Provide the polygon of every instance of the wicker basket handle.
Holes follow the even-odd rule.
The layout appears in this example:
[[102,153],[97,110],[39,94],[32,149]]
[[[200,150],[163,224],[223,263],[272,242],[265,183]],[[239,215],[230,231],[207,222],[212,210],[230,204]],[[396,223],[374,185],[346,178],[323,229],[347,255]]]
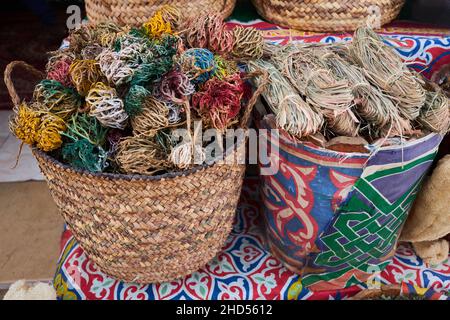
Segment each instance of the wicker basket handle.
[[16,89],[14,86],[12,79],[12,73],[15,67],[19,66],[25,69],[37,77],[41,79],[45,77],[44,73],[43,73],[32,66],[23,61],[14,61],[9,63],[5,69],[4,74],[4,81],[7,88],[8,92],[15,107],[17,107],[21,102],[21,100],[17,93]]
[[268,84],[269,76],[268,72],[264,70],[261,69],[256,71],[249,73],[245,76],[245,79],[248,79],[261,76],[263,78],[262,79],[258,87],[254,92],[252,96],[249,100],[247,106],[247,107],[242,117],[240,124],[241,128],[246,129],[248,128],[249,122],[250,117],[254,106],[255,105],[258,98],[265,89],[266,85]]

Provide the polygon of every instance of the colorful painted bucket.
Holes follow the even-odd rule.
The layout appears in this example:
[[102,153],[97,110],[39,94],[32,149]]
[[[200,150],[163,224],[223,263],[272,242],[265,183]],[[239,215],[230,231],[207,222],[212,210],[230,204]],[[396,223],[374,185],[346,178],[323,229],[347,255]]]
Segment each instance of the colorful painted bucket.
[[[303,285],[317,291],[339,289],[366,282],[375,274],[384,269],[395,252],[397,240],[420,185],[435,156],[443,136],[436,134],[430,134],[422,138],[399,145],[378,148],[372,147],[370,153],[348,153],[329,150],[310,143],[298,143],[280,129],[276,139],[274,133],[269,130],[264,133],[260,130],[260,135],[266,135],[269,151],[268,159],[273,168],[276,162],[279,169],[275,174],[261,175],[261,196],[264,204],[263,211],[268,245],[273,255],[282,261],[286,267],[301,275]],[[258,123],[261,129],[273,129],[267,117]],[[267,167],[260,163],[260,169]]]

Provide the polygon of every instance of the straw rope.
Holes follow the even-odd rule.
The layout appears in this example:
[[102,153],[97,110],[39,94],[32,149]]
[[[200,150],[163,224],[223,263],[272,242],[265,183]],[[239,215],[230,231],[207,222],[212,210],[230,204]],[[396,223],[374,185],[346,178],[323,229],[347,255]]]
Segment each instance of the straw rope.
[[[324,32],[353,31],[369,18],[376,18],[382,26],[383,25],[393,20],[399,13],[406,0],[316,0],[312,1],[294,0],[252,0],[259,14],[267,20],[276,24],[299,30]],[[378,10],[370,10],[375,7]]]

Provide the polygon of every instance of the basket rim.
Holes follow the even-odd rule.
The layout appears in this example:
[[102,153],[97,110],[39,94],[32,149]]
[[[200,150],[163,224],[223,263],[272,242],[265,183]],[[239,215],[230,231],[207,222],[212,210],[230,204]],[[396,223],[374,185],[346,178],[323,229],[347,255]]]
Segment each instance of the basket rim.
[[413,140],[408,140],[401,144],[387,145],[374,148],[374,144],[369,143],[364,146],[369,147],[368,153],[354,152],[338,151],[330,149],[310,143],[306,141],[296,140],[289,136],[284,129],[278,126],[273,126],[268,119],[274,114],[266,114],[256,120],[261,125],[266,126],[273,129],[278,129],[280,132],[280,138],[284,139],[291,145],[297,147],[301,145],[324,152],[330,153],[335,155],[339,157],[357,156],[358,157],[370,157],[372,152],[385,151],[392,150],[396,150],[404,148],[409,148],[421,143],[436,136],[445,137],[441,134],[436,132],[427,132],[424,135]]
[[[222,165],[229,166],[245,166],[245,164],[232,163],[232,164],[214,162],[211,164],[207,164],[197,165],[189,169],[175,172],[168,172],[163,174],[153,175],[129,174],[102,172],[93,172],[83,169],[79,169],[63,163],[54,157],[41,150],[36,147],[32,147],[32,151],[35,157],[39,157],[44,160],[66,171],[69,171],[75,174],[91,177],[100,178],[107,180],[141,181],[160,181],[173,179],[190,176],[197,172]],[[228,149],[224,156],[224,158],[231,154]],[[240,147],[234,144],[232,150],[233,151]]]

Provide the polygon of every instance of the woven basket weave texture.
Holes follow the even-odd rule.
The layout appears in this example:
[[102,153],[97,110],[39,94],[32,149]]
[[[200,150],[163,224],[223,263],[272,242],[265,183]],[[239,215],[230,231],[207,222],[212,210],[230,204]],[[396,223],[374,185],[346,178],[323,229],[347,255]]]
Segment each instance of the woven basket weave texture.
[[236,0],[178,0],[174,1],[168,0],[85,0],[86,11],[89,21],[96,23],[107,21],[111,21],[120,25],[138,26],[146,22],[153,13],[165,5],[170,5],[179,8],[184,18],[194,18],[204,12],[214,12],[221,13],[224,18],[228,17],[232,12],[236,4]]
[[308,31],[318,31],[322,32],[329,31],[352,31],[361,25],[365,25],[369,17],[374,18],[371,23],[375,28],[378,22],[382,25],[392,21],[399,13],[405,1],[406,0],[252,0],[259,14],[271,22],[284,26],[296,29]]

